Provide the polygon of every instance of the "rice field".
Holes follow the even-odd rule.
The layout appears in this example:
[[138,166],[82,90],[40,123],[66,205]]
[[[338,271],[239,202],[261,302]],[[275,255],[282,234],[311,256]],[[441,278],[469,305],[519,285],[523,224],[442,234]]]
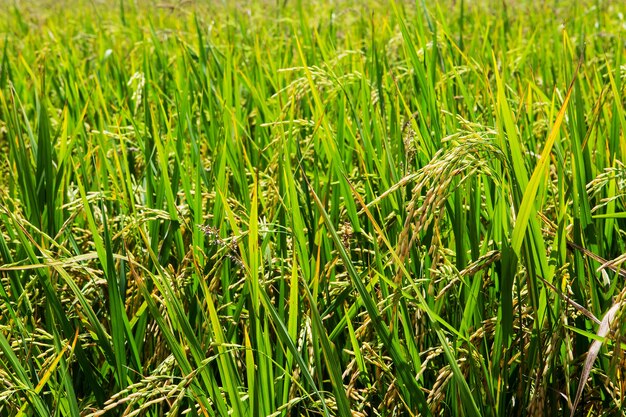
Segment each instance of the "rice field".
[[0,416],[344,416],[625,416],[626,383],[625,269],[626,255],[626,9],[621,1],[370,0],[178,1],[155,3],[139,0],[0,1]]

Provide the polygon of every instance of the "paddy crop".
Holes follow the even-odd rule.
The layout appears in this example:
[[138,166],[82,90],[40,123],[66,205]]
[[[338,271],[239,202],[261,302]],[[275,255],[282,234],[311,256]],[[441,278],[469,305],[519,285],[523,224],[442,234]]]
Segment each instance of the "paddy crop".
[[626,22],[620,2],[368,1],[149,2],[76,0],[3,2],[0,14],[0,416],[407,416],[624,416],[624,314],[626,243],[626,62]]

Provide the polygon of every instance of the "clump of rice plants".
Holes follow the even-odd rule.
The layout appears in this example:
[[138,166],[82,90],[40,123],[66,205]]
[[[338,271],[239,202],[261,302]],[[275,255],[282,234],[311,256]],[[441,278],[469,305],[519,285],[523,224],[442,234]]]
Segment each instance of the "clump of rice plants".
[[582,0],[578,2],[355,1],[174,2],[159,4],[128,0],[52,2],[20,1],[0,9],[0,416],[498,416],[625,416],[624,306],[626,270],[626,101],[626,20],[618,2]]

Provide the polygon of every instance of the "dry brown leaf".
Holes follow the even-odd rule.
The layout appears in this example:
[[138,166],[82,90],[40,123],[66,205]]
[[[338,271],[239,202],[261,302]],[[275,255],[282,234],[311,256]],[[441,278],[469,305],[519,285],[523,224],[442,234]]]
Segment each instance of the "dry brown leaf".
[[[603,342],[598,340],[594,340],[591,345],[586,358],[574,403],[571,412],[570,417],[573,417],[578,404],[594,363],[598,355]],[[611,324],[617,312],[621,306],[621,301],[612,306],[604,316],[598,329],[597,336],[604,338],[610,332]]]

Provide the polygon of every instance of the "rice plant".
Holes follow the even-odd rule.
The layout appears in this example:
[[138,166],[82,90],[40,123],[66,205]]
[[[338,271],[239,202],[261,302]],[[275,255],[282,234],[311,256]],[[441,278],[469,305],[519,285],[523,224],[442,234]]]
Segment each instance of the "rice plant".
[[626,391],[625,363],[626,199],[626,22],[621,2],[594,0],[541,2],[357,0],[194,2],[151,3],[138,0],[4,1],[0,19],[0,416],[505,416],[622,416]]

